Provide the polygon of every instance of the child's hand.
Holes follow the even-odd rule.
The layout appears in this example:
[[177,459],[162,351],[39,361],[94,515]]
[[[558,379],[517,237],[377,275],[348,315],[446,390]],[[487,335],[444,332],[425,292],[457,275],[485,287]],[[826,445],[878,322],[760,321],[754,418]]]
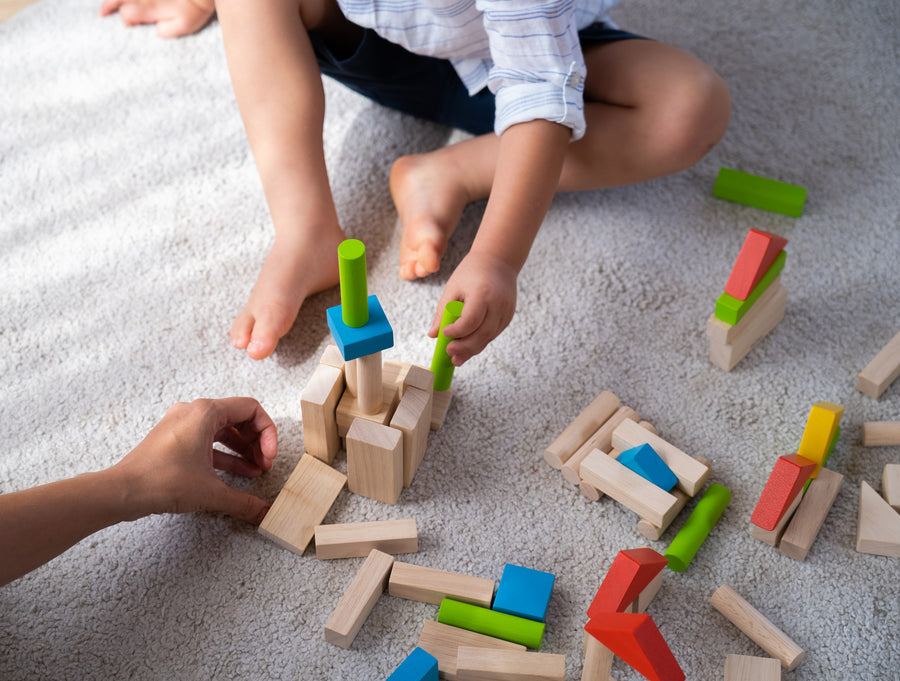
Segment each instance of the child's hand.
[[465,304],[460,319],[444,328],[444,334],[453,339],[446,348],[454,365],[459,366],[481,351],[506,328],[514,316],[517,293],[517,271],[501,258],[472,250],[460,263],[450,278],[446,286],[428,334],[431,338],[437,336],[443,309],[447,302],[457,299]]
[[[153,513],[177,513],[197,511],[221,512],[258,525],[268,509],[268,504],[255,496],[231,488],[216,475],[215,468],[247,477],[256,477],[271,467],[277,452],[277,434],[275,424],[255,399],[238,397],[218,400],[198,400],[174,405],[139,445],[110,470],[123,474],[125,501],[134,518]],[[213,447],[216,441],[241,455],[233,456]]]

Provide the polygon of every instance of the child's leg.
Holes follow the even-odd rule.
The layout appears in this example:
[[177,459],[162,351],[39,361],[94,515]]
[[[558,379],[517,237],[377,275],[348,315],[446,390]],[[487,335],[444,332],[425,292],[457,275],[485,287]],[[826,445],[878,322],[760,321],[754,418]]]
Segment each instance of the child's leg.
[[125,26],[132,26],[152,23],[157,25],[157,32],[160,37],[171,38],[192,34],[204,27],[209,21],[215,11],[214,0],[104,0],[100,9],[100,15],[105,16],[117,12]]
[[[730,98],[725,84],[706,64],[677,48],[649,40],[625,40],[586,48],[587,77],[585,92],[586,135],[570,145],[559,183],[559,191],[578,191],[630,184],[677,172],[698,162],[718,141],[726,129],[730,111]],[[466,203],[489,196],[500,139],[489,133],[432,152],[398,159],[391,172],[391,188],[403,227],[400,274],[404,278],[420,277],[436,270],[447,243]]]
[[275,240],[248,301],[230,329],[233,346],[245,349],[256,360],[270,355],[280,338],[290,330],[305,298],[338,283],[336,248],[345,237],[339,225],[326,173],[322,137],[324,114],[324,94],[320,73],[307,31],[314,29],[332,34],[335,41],[352,40],[353,27],[346,23],[333,0],[301,0],[298,12],[298,0],[218,0],[217,5],[234,90],[275,228]]

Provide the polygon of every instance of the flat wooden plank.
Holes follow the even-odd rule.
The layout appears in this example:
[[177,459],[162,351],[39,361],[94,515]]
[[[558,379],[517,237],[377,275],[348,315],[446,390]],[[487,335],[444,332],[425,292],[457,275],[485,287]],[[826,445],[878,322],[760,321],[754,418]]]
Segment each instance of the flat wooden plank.
[[394,559],[389,555],[373,548],[324,625],[324,634],[327,641],[345,649],[349,648],[386,587]]
[[862,428],[862,444],[867,447],[878,446],[891,446],[900,445],[900,421],[881,421],[873,422],[864,422]]
[[780,681],[782,677],[781,666],[778,660],[771,658],[729,654],[726,659],[725,672],[725,681]]
[[390,520],[321,525],[315,527],[315,539],[316,557],[321,560],[368,556],[373,548],[392,555],[418,552],[417,524],[415,519],[394,519]]
[[843,475],[822,467],[817,478],[812,480],[784,534],[779,547],[782,554],[799,561],[804,561],[822,526],[837,496],[843,480]]
[[459,681],[565,681],[566,655],[513,650],[502,650],[465,646],[459,646],[457,656],[457,677]]
[[595,433],[616,411],[620,405],[618,397],[609,391],[603,391],[562,431],[546,449],[544,453],[544,460],[554,468],[561,469],[565,463],[591,435]]
[[448,598],[484,607],[490,608],[495,584],[494,580],[430,568],[397,561],[394,566],[389,583],[389,593],[393,596],[439,605],[444,598]]

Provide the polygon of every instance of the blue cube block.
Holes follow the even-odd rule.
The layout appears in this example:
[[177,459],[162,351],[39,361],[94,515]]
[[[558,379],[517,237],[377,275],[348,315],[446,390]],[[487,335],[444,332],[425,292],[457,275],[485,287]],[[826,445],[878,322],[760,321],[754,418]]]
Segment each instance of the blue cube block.
[[506,564],[504,568],[492,606],[493,610],[540,622],[544,622],[547,609],[556,575],[511,564]]
[[345,361],[349,361],[364,356],[385,350],[393,346],[393,333],[392,328],[376,296],[371,294],[368,298],[369,321],[362,327],[350,327],[343,322],[341,305],[334,306],[326,310],[327,323]]
[[417,647],[412,652],[395,670],[388,678],[387,681],[438,681],[438,660],[424,649]]
[[617,460],[631,470],[668,492],[677,485],[678,479],[668,466],[649,444],[645,444],[623,451],[619,456]]

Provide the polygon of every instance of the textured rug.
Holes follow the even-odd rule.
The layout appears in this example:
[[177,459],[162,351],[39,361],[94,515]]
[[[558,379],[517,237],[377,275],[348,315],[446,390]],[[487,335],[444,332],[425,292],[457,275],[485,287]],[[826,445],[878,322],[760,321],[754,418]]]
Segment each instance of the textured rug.
[[[855,390],[856,375],[900,328],[899,6],[892,0],[779,2],[625,0],[613,16],[623,27],[679,45],[714,65],[731,87],[735,112],[725,140],[702,163],[676,176],[626,188],[557,197],[521,276],[517,317],[496,342],[455,374],[456,396],[413,484],[393,507],[342,491],[325,522],[414,517],[419,523],[420,551],[402,560],[498,580],[507,561],[557,574],[542,651],[567,655],[568,679],[579,679],[585,610],[618,550],[647,545],[664,552],[694,502],[657,543],[637,533],[637,516],[613,501],[590,502],[542,460],[542,451],[601,390],[610,389],[681,449],[712,461],[712,479],[733,491],[731,505],[686,572],[668,572],[650,611],[689,679],[721,679],[727,654],[765,654],[707,603],[718,586],[728,583],[808,652],[790,679],[898,679],[900,602],[899,561],[854,551],[860,482],[878,487],[883,466],[900,461],[900,447],[863,448],[858,441],[862,421],[900,419],[900,383],[875,401]],[[278,422],[281,446],[276,468],[258,480],[229,482],[273,501],[304,449],[299,396],[329,339],[324,310],[338,301],[337,290],[313,297],[273,357],[257,363],[231,348],[226,333],[249,292],[274,235],[232,94],[216,22],[191,38],[163,42],[148,28],[124,29],[117,18],[100,19],[95,0],[43,0],[0,26],[0,417],[0,493],[111,465],[134,446],[176,400],[243,394],[257,397]],[[99,532],[49,564],[0,590],[0,679],[384,679],[415,645],[424,620],[436,618],[436,606],[383,596],[349,651],[325,643],[322,627],[362,560],[321,561],[287,552],[243,523],[212,515],[156,516]],[[470,244],[484,204],[467,209],[440,273],[418,284],[402,283],[395,274],[399,239],[386,179],[394,157],[443,145],[459,135],[379,107],[327,81],[326,153],[342,225],[369,247],[369,290],[379,296],[394,327],[396,344],[386,357],[427,364],[434,344],[424,335],[443,284]],[[805,562],[796,562],[750,537],[749,518],[776,458],[796,451],[811,405],[822,399],[845,406],[841,436],[828,466],[846,476],[837,500]],[[789,292],[785,319],[729,374],[709,364],[705,325],[749,227],[773,231],[790,239],[783,281]],[[723,165],[804,186],[810,191],[802,218],[794,219],[712,198],[713,181]],[[618,661],[613,674],[620,680],[640,677]]]

